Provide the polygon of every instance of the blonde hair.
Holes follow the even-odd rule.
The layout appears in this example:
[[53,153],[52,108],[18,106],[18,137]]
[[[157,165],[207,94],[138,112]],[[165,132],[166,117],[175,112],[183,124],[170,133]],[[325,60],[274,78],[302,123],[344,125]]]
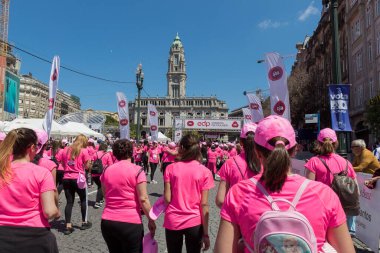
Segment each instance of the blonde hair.
[[88,140],[86,136],[82,134],[81,134],[77,136],[73,144],[71,145],[70,150],[70,159],[73,160],[77,157],[78,157],[82,148],[86,148]]

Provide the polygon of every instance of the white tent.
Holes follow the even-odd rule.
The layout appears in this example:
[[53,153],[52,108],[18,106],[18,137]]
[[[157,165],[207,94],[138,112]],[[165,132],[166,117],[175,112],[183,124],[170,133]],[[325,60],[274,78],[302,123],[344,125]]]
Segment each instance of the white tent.
[[[164,133],[159,132],[158,133],[158,141],[163,142],[168,141],[172,140],[163,134]],[[151,140],[151,136],[150,137],[149,135],[148,140]]]
[[63,125],[65,127],[70,130],[75,131],[86,136],[91,136],[99,138],[105,139],[104,135],[101,134],[89,128],[85,125],[83,123],[73,122],[67,122],[67,123]]
[[[43,123],[44,119],[27,119],[17,118],[10,122],[9,122],[4,126],[3,131],[6,133],[14,129],[20,128],[25,127],[23,128],[38,129],[44,129],[43,127]],[[57,123],[58,122],[52,121],[52,126],[51,135],[70,136],[74,136],[78,134],[78,132],[74,132],[64,126]]]

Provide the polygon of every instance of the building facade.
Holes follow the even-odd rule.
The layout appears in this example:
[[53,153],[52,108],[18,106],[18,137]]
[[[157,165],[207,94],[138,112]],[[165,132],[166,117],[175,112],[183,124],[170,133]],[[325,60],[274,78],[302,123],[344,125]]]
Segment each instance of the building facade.
[[[147,109],[148,104],[152,104],[156,106],[159,116],[158,115],[159,131],[171,137],[174,119],[177,117],[188,118],[215,118],[222,119],[228,117],[228,107],[226,103],[214,96],[208,97],[186,97],[186,78],[187,80],[185,55],[184,48],[181,40],[177,34],[170,48],[168,61],[167,84],[167,95],[164,97],[143,97],[140,99],[141,125],[143,130],[149,132]],[[129,107],[130,121],[136,124],[137,114],[137,104],[136,100],[129,102]]]
[[[26,118],[43,118],[48,108],[49,86],[36,79],[31,75],[31,74],[20,76],[19,108],[18,106],[19,117]],[[54,113],[54,119],[57,119],[69,113],[80,111],[81,106],[79,97],[72,95],[60,90],[57,90]]]

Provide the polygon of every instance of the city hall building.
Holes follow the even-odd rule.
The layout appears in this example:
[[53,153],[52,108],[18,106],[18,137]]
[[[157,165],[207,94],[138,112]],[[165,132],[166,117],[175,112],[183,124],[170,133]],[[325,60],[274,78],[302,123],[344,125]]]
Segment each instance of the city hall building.
[[[212,96],[208,97],[186,97],[186,78],[187,80],[185,55],[184,48],[180,38],[177,34],[170,48],[168,61],[167,84],[167,95],[164,97],[142,97],[140,100],[140,117],[142,129],[149,133],[149,126],[147,110],[148,103],[155,105],[159,115],[158,117],[159,131],[171,138],[172,138],[174,120],[175,118],[198,119],[228,119],[228,107],[225,101],[220,100],[216,97]],[[130,122],[137,123],[137,98],[136,100],[129,103]],[[218,138],[225,134],[213,131],[210,135]],[[202,131],[203,134],[207,137],[207,131]]]

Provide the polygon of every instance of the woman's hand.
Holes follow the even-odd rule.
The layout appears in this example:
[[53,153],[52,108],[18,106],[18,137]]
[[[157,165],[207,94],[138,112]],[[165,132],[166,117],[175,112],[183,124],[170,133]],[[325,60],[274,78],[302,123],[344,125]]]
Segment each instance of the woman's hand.
[[150,219],[149,218],[148,227],[148,228],[153,238],[155,235],[156,225],[154,221]]
[[208,235],[203,235],[202,242],[202,249],[203,251],[207,251],[210,247],[210,240]]
[[368,179],[370,180],[365,180],[364,185],[365,183],[365,187],[366,186],[370,189],[374,189],[374,185],[373,185],[376,180],[372,179]]

